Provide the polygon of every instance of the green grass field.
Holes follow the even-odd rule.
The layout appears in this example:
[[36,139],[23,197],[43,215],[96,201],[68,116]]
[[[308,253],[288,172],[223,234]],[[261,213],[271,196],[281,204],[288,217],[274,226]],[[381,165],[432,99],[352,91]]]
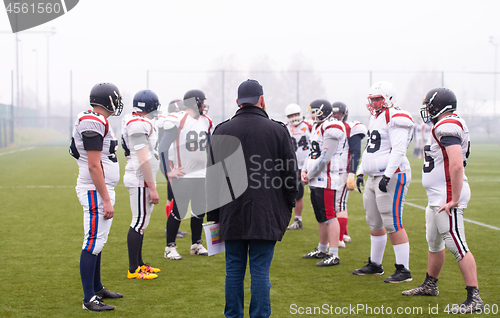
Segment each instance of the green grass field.
[[[117,188],[114,221],[102,258],[102,281],[108,289],[125,294],[124,299],[106,301],[117,307],[113,312],[93,313],[80,309],[83,296],[79,273],[79,260],[83,238],[82,211],[74,190],[78,172],[77,165],[65,147],[36,147],[32,148],[13,148],[0,151],[0,213],[1,217],[0,238],[0,317],[88,317],[92,316],[125,317],[223,317],[225,268],[223,254],[207,257],[189,256],[190,236],[177,240],[179,253],[185,258],[181,262],[163,259],[165,218],[166,182],[159,180],[161,204],[156,207],[145,235],[143,252],[144,260],[162,269],[158,279],[150,281],[130,280],[126,278],[128,263],[126,239],[131,218],[128,193],[121,182]],[[381,276],[353,276],[351,270],[361,267],[367,261],[370,249],[369,236],[360,193],[352,192],[348,201],[349,221],[348,229],[353,241],[340,251],[340,266],[324,268],[315,267],[315,260],[304,260],[301,256],[316,247],[318,242],[317,226],[306,190],[303,230],[287,232],[282,242],[278,243],[271,269],[272,317],[307,316],[311,317],[332,316],[350,317],[389,316],[389,309],[394,316],[398,310],[415,317],[434,317],[447,316],[446,305],[461,303],[466,295],[464,283],[453,255],[447,251],[446,262],[439,281],[440,293],[438,297],[404,297],[400,291],[420,285],[425,276],[427,260],[424,211],[417,206],[426,206],[426,195],[421,183],[421,160],[411,159],[413,173],[410,187],[404,212],[404,223],[409,236],[411,249],[410,266],[414,281],[401,284],[387,284],[382,281],[394,272],[394,255],[391,243],[387,244],[384,260],[385,274]],[[500,272],[498,248],[500,241],[500,215],[497,209],[500,205],[500,149],[498,145],[473,145],[466,172],[472,189],[472,199],[465,213],[466,218],[498,228],[496,229],[466,222],[467,242],[476,259],[481,295],[489,311],[476,316],[493,316],[500,305]],[[247,274],[246,312],[249,304],[249,278]],[[182,230],[189,231],[189,220],[184,220],[181,226]],[[123,173],[125,159],[121,154],[120,162]]]

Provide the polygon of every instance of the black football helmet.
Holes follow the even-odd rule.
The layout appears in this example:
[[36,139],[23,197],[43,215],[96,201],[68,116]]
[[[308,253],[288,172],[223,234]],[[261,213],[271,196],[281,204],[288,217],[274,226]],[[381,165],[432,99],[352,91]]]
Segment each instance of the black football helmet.
[[113,113],[114,116],[118,116],[122,113],[123,107],[122,98],[118,88],[114,84],[108,83],[100,83],[95,85],[91,90],[90,95],[90,105],[95,106],[100,106]]
[[185,109],[182,103],[182,100],[177,99],[173,99],[175,100],[170,101],[168,105],[168,110],[167,108],[168,113],[173,113],[181,111]]
[[315,116],[314,122],[316,123],[320,123],[326,120],[331,117],[332,113],[332,105],[327,100],[323,99],[318,99],[311,102],[311,103],[308,109],[308,110],[311,114]]
[[184,106],[191,109],[197,110],[200,114],[200,115],[204,114],[209,111],[203,101],[207,99],[206,98],[205,94],[201,90],[195,89],[193,90],[189,90],[189,91],[185,93],[183,100]]
[[422,119],[425,123],[431,121],[435,124],[437,122],[437,118],[442,114],[449,111],[456,111],[457,107],[457,100],[455,94],[450,90],[446,88],[436,88],[429,91],[425,97],[423,101],[423,105],[420,110],[420,112]]
[[142,112],[149,113],[156,111],[158,111],[161,105],[159,101],[158,97],[153,91],[149,90],[141,90],[134,95],[133,102],[133,108],[138,110]]
[[347,120],[348,116],[348,110],[346,104],[345,104],[341,102],[336,102],[332,104],[332,117],[334,117],[340,121],[344,122]]

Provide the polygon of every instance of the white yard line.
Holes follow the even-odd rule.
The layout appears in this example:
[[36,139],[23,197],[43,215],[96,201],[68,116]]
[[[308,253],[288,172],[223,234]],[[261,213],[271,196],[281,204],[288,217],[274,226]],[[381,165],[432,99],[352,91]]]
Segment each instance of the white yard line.
[[34,149],[36,147],[28,147],[26,148],[18,149],[5,152],[0,153],[0,156],[16,153],[30,150]]
[[[472,220],[464,218],[464,221],[478,225],[486,227],[492,229],[496,230],[500,230],[500,228],[490,225],[479,222]],[[418,205],[406,202],[404,203],[407,205],[408,205],[424,210],[426,210],[426,208]]]

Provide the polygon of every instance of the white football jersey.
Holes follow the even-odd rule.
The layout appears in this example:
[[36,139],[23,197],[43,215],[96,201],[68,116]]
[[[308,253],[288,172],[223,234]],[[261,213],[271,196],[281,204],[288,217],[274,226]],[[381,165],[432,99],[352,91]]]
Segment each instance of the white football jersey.
[[340,160],[343,150],[346,137],[344,124],[333,118],[331,118],[320,124],[314,124],[311,134],[311,150],[308,158],[306,162],[305,171],[311,171],[318,165],[318,161],[322,159],[321,154],[323,147],[324,139],[331,138],[338,140],[338,145],[332,157],[325,170],[321,171],[318,176],[309,180],[309,186],[332,189],[336,189],[341,186],[338,173]]
[[423,129],[423,138],[424,142],[427,142],[429,139],[431,135],[431,132],[433,127],[432,123],[425,123]]
[[[127,164],[125,168],[124,181],[125,187],[145,187],[146,185],[139,163],[137,155],[137,150],[143,149],[139,146],[134,147],[131,142],[130,136],[137,134],[143,134],[147,136],[148,158],[151,168],[154,180],[156,183],[156,177],[159,167],[158,144],[158,137],[156,128],[150,119],[140,116],[135,113],[131,113],[124,116],[122,120],[122,148],[124,149],[127,160]],[[135,148],[140,147],[139,149]]]
[[[423,168],[422,183],[427,192],[429,206],[440,206],[450,201],[452,194],[451,181],[450,177],[448,156],[444,147],[440,142],[443,137],[450,136],[459,138],[462,150],[462,159],[465,166],[469,152],[469,133],[468,128],[464,120],[457,115],[451,115],[442,119],[434,125],[430,139],[424,148],[425,159]],[[470,197],[470,190],[464,170],[462,191],[460,197],[459,204],[461,208],[466,208]]]
[[[395,171],[390,171],[390,177],[394,173],[401,171],[411,171],[409,162],[406,156],[407,149],[412,137],[413,125],[413,121],[411,116],[408,112],[404,111],[397,107],[392,107],[384,110],[376,116],[371,116],[368,129],[369,130],[367,144],[362,156],[361,164],[357,174],[362,173],[372,176],[382,176],[390,164],[391,154],[394,151],[396,146],[398,151],[404,151],[404,155],[397,163],[391,162],[397,166],[391,168]],[[391,141],[390,133],[397,129],[401,129],[402,127],[405,132],[406,136],[396,135],[392,134],[394,139],[398,139],[403,141],[395,145],[395,140]]]
[[350,121],[344,123],[346,135],[346,138],[344,144],[344,148],[340,159],[339,168],[338,172],[342,173],[349,172],[349,163],[351,159],[351,153],[349,147],[348,141],[351,136],[362,134],[363,138],[367,135],[367,130],[366,126],[362,123],[357,121]]
[[289,123],[285,124],[291,136],[297,159],[298,167],[300,170],[303,167],[305,159],[309,155],[310,151],[310,137],[312,126],[308,123],[303,121],[296,125],[292,125]]
[[[169,114],[163,119],[159,119],[157,124],[160,128],[167,122],[173,123],[178,129],[178,136],[169,150],[169,157],[172,159],[174,168],[182,167],[185,174],[182,178],[205,178],[206,172],[206,149],[209,135],[213,129],[213,124],[211,119],[205,115],[200,115],[196,120],[183,110],[181,112]],[[173,154],[173,159],[170,155],[171,151]],[[168,158],[164,158],[167,160],[166,165],[168,162]]]
[[77,187],[83,190],[96,190],[95,186],[91,178],[88,166],[88,157],[87,152],[84,148],[82,132],[93,132],[103,136],[103,146],[101,154],[101,161],[105,182],[108,187],[114,188],[117,184],[120,178],[120,174],[118,160],[116,154],[118,146],[118,142],[107,119],[103,116],[95,112],[89,110],[79,113],[74,126],[70,149],[70,153],[77,161],[79,168],[79,174],[77,180]]

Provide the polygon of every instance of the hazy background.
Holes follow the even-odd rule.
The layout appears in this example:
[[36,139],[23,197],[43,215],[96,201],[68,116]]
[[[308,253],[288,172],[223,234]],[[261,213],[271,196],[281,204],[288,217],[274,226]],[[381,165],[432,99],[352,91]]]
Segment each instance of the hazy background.
[[[419,117],[418,110],[427,90],[443,85],[455,91],[459,100],[459,112],[468,121],[472,137],[479,141],[498,143],[500,103],[500,91],[494,77],[499,52],[500,36],[500,0],[456,1],[366,1],[288,1],[276,0],[235,1],[81,0],[75,8],[60,18],[18,34],[19,78],[16,71],[16,36],[12,34],[5,8],[0,9],[0,124],[0,146],[36,142],[28,135],[39,135],[37,142],[66,142],[76,113],[88,108],[88,95],[93,85],[99,82],[112,82],[118,86],[124,98],[125,112],[131,112],[132,97],[137,91],[148,88],[156,92],[165,107],[171,99],[181,98],[188,89],[199,88],[207,94],[210,114],[216,124],[234,113],[237,85],[248,78],[256,78],[263,85],[268,111],[273,118],[284,120],[283,110],[290,102],[299,103],[304,111],[312,100],[320,98],[347,103],[352,118],[367,122],[366,97],[370,84],[380,80],[390,81],[396,86],[399,106],[411,112],[416,121]],[[10,136],[11,102],[14,106],[15,137]],[[116,133],[120,134],[120,120],[115,118],[112,122]]]

